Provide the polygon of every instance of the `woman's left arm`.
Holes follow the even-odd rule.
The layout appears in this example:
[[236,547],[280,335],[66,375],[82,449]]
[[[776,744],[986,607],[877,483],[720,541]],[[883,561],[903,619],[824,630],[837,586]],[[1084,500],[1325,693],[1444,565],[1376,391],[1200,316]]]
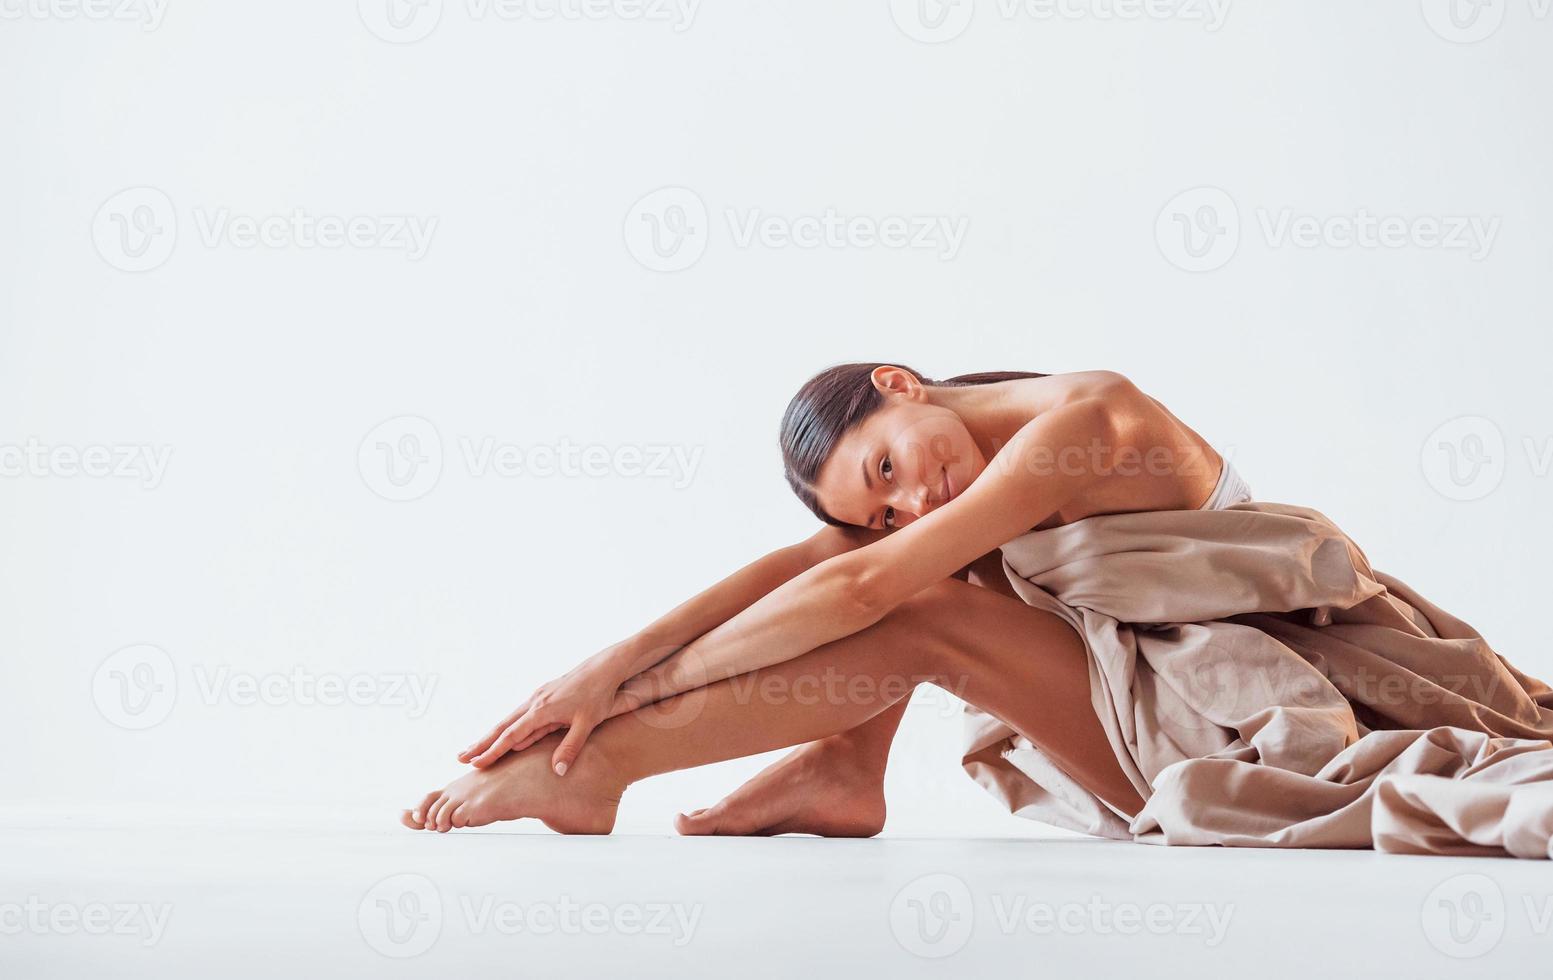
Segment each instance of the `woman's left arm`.
[[1141,445],[1144,428],[1130,393],[1138,391],[1118,375],[1118,383],[1040,414],[1023,426],[961,495],[872,544],[826,560],[785,583],[663,661],[622,685],[614,715],[717,680],[785,661],[875,624],[903,601],[1047,519],[1108,475],[1099,467],[1085,463],[1097,441],[1112,452]]

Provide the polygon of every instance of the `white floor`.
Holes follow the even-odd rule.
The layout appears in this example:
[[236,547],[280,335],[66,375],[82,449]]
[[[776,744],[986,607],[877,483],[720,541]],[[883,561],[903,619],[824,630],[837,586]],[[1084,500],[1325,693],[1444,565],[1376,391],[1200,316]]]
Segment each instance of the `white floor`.
[[687,839],[653,836],[563,839],[537,827],[436,836],[338,821],[322,829],[257,820],[223,828],[175,817],[131,825],[14,813],[0,818],[0,977],[79,977],[466,976],[496,968],[505,976],[904,976],[1006,970],[1017,976],[1226,976],[1505,977],[1546,975],[1552,958],[1553,868],[1548,862],[1400,857],[1372,853],[1155,847],[1084,839]]

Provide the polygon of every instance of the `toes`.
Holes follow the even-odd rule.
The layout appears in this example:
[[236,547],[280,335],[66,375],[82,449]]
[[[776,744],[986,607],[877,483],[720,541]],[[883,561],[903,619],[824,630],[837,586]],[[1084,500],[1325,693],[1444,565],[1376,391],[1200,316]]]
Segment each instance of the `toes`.
[[448,798],[437,813],[436,828],[439,833],[447,833],[452,827],[452,818],[455,811],[462,802]]
[[467,827],[477,827],[486,825],[493,822],[489,812],[483,805],[474,801],[467,801],[460,809],[460,817],[463,821],[463,825]]
[[706,827],[709,823],[705,816],[708,808],[700,808],[687,813],[677,814],[674,820],[674,824],[677,834],[688,836],[701,835],[711,833]]
[[400,819],[403,825],[408,828],[414,830],[422,829],[422,825],[415,818],[414,811],[408,810],[403,810]]
[[712,807],[677,816],[675,822],[676,830],[682,835],[690,836],[709,835],[747,835],[757,831],[757,827],[740,808],[730,807],[726,800]]
[[466,812],[469,808],[467,801],[459,803],[453,810],[450,820],[451,827],[456,828],[461,828],[466,826],[465,817]]
[[426,794],[422,801],[412,810],[408,812],[408,818],[404,822],[413,829],[424,829],[431,804],[439,797],[441,791],[433,791]]
[[425,829],[432,831],[436,831],[440,812],[444,809],[448,802],[447,796],[439,795],[426,812],[424,821]]

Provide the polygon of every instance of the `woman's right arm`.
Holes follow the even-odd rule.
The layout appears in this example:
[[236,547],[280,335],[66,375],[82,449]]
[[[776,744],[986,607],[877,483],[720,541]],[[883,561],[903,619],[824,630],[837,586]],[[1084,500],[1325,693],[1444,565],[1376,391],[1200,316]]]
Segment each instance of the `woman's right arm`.
[[886,535],[886,531],[826,525],[807,539],[772,552],[746,566],[673,609],[631,637],[603,652],[623,681],[659,663],[706,632],[723,623],[781,585],[834,556],[860,548]]
[[[670,656],[706,632],[725,622],[766,594],[829,558],[864,546],[884,536],[888,531],[826,525],[805,540],[776,550],[747,565],[679,605],[628,638],[603,649],[582,662],[565,677],[544,685],[459,756],[460,761],[487,767],[507,752],[518,750],[569,724],[556,720],[532,729],[518,741],[527,714],[545,705],[565,679],[586,675],[599,687],[610,687],[609,703],[594,723],[608,716],[615,688]],[[570,763],[570,754],[557,751],[557,761]]]

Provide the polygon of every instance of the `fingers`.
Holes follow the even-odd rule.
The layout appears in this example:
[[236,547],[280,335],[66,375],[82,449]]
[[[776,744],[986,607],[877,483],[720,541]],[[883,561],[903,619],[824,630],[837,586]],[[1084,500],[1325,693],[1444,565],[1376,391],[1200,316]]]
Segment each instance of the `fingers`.
[[643,700],[632,691],[622,688],[615,696],[610,707],[608,717],[613,718],[631,712],[642,706]]
[[529,710],[529,700],[525,702],[503,719],[484,736],[460,753],[457,759],[461,762],[468,762],[477,755],[484,752],[500,737],[502,733]]
[[471,764],[478,768],[487,767],[499,759],[530,734],[535,727],[548,723],[537,718],[534,712],[529,712],[509,725],[489,746],[470,760]]
[[584,744],[597,723],[594,719],[579,715],[573,721],[561,743],[553,755],[552,760],[553,769],[558,776],[564,776],[574,763]]
[[519,743],[512,746],[508,751],[513,752],[521,751],[555,731],[565,728],[565,724],[556,722],[547,724],[537,729]]

